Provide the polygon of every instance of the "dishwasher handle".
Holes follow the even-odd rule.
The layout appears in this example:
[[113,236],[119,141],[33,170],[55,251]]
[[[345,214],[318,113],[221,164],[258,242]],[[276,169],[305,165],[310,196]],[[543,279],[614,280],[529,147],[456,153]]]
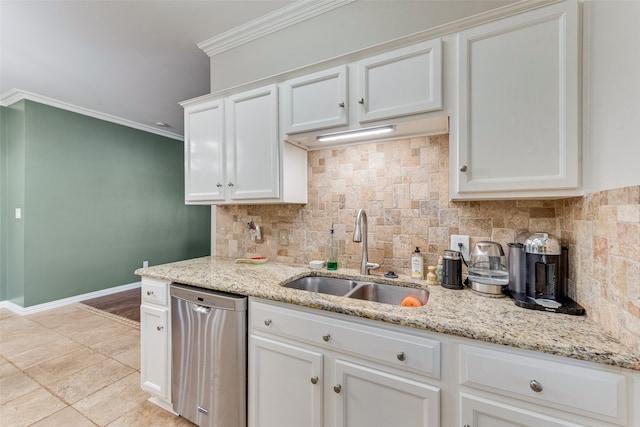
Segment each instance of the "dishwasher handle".
[[209,314],[211,311],[211,307],[203,306],[198,304],[192,303],[190,303],[191,309],[195,312],[201,314]]

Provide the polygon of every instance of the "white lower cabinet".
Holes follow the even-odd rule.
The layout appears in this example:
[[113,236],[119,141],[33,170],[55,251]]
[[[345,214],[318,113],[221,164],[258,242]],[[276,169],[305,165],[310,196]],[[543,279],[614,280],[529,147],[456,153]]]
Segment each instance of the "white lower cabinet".
[[484,345],[464,345],[459,346],[460,365],[459,380],[461,386],[460,401],[462,425],[470,427],[497,426],[590,426],[638,426],[633,420],[634,416],[630,411],[629,402],[633,402],[632,384],[637,382],[637,375],[626,375],[622,370],[608,368],[577,361],[565,361],[561,358],[514,349],[500,350]]
[[151,401],[168,410],[172,411],[171,396],[171,334],[169,288],[169,282],[146,278],[143,278],[141,288],[142,294],[140,310],[140,329],[141,349],[140,353],[141,361],[140,370],[141,388],[152,395]]
[[[277,304],[258,302],[250,300],[249,372],[249,427],[289,426],[384,427],[388,426],[419,427],[440,427],[439,353],[439,343],[433,340],[391,330],[364,325]],[[420,365],[427,360],[425,372],[415,367]]]
[[376,368],[341,360],[335,360],[335,378],[333,389],[335,396],[335,421],[329,425],[340,427],[400,426],[409,427],[439,426],[439,388]]
[[249,349],[250,371],[251,375],[249,387],[249,422],[251,426],[260,426],[297,427],[301,426],[322,427],[323,395],[322,391],[323,383],[323,354],[300,346],[282,343],[270,338],[251,335]]
[[581,425],[571,422],[565,421],[536,412],[512,406],[506,405],[497,401],[490,400],[475,396],[462,393],[460,401],[462,424],[465,427],[520,427],[524,426],[531,427],[577,427]]
[[640,427],[640,372],[488,343],[282,303],[249,298],[249,427],[389,427],[630,427]]

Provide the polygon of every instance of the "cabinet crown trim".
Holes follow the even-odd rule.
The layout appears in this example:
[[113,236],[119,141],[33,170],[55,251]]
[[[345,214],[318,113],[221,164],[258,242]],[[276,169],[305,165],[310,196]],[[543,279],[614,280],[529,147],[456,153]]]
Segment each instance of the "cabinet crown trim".
[[210,57],[214,56],[226,51],[250,42],[280,30],[299,23],[332,10],[346,5],[356,0],[330,0],[332,1],[314,2],[296,2],[288,6],[278,9],[273,12],[242,25],[233,28],[196,45],[202,50]]

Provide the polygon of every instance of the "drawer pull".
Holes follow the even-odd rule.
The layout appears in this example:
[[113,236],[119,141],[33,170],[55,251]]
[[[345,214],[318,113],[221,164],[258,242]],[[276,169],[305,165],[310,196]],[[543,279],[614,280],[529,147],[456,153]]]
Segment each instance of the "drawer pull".
[[318,383],[318,377],[316,376],[312,376],[310,380],[313,385],[314,383],[314,385]]
[[327,335],[323,335],[322,339],[326,342],[328,342],[329,341],[331,337],[330,338],[330,334],[325,334]]
[[529,385],[530,385],[531,390],[532,390],[535,392],[541,392],[543,389],[542,384],[540,383],[536,380],[532,380]]
[[157,331],[161,331],[165,328],[163,326],[157,326]]
[[407,358],[406,357],[404,352],[400,352],[396,354],[398,361],[403,361]]
[[345,107],[345,103],[343,102],[339,102],[338,106],[341,108],[344,108]]
[[154,292],[152,291],[148,291],[146,292],[148,296],[150,296],[154,294]]
[[359,98],[358,101],[358,103],[363,104],[364,104],[364,98]]
[[334,392],[338,394],[341,392],[341,385],[338,384],[333,387]]
[[270,319],[266,319],[264,322],[264,323],[266,326],[270,326],[272,322],[272,320]]

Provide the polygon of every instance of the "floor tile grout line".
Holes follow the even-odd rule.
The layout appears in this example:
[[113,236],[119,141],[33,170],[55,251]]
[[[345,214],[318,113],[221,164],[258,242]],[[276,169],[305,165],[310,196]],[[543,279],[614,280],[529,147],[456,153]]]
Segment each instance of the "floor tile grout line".
[[[95,349],[85,343],[80,342],[47,326],[33,319],[25,318],[28,320],[78,344],[82,347],[92,352],[98,353],[115,362],[132,369],[129,373],[118,379],[97,389],[73,403],[68,403],[52,389],[42,382],[27,372],[26,370],[55,359],[67,355],[73,351],[68,352],[57,356],[53,358],[35,365],[22,369],[9,359],[4,356],[2,357],[17,370],[26,376],[39,386],[36,389],[15,397],[9,401],[3,403],[3,407],[13,401],[37,390],[42,389],[66,406],[59,410],[47,415],[41,419],[34,421],[31,425],[35,424],[52,415],[69,407],[73,409],[89,420],[92,424],[97,425],[92,419],[74,406],[78,402],[103,390],[113,384],[131,375],[139,374],[140,370],[125,364],[111,355]],[[80,303],[75,304],[93,313],[118,322],[135,329],[140,329],[135,327],[136,322],[125,318],[98,310]]]

